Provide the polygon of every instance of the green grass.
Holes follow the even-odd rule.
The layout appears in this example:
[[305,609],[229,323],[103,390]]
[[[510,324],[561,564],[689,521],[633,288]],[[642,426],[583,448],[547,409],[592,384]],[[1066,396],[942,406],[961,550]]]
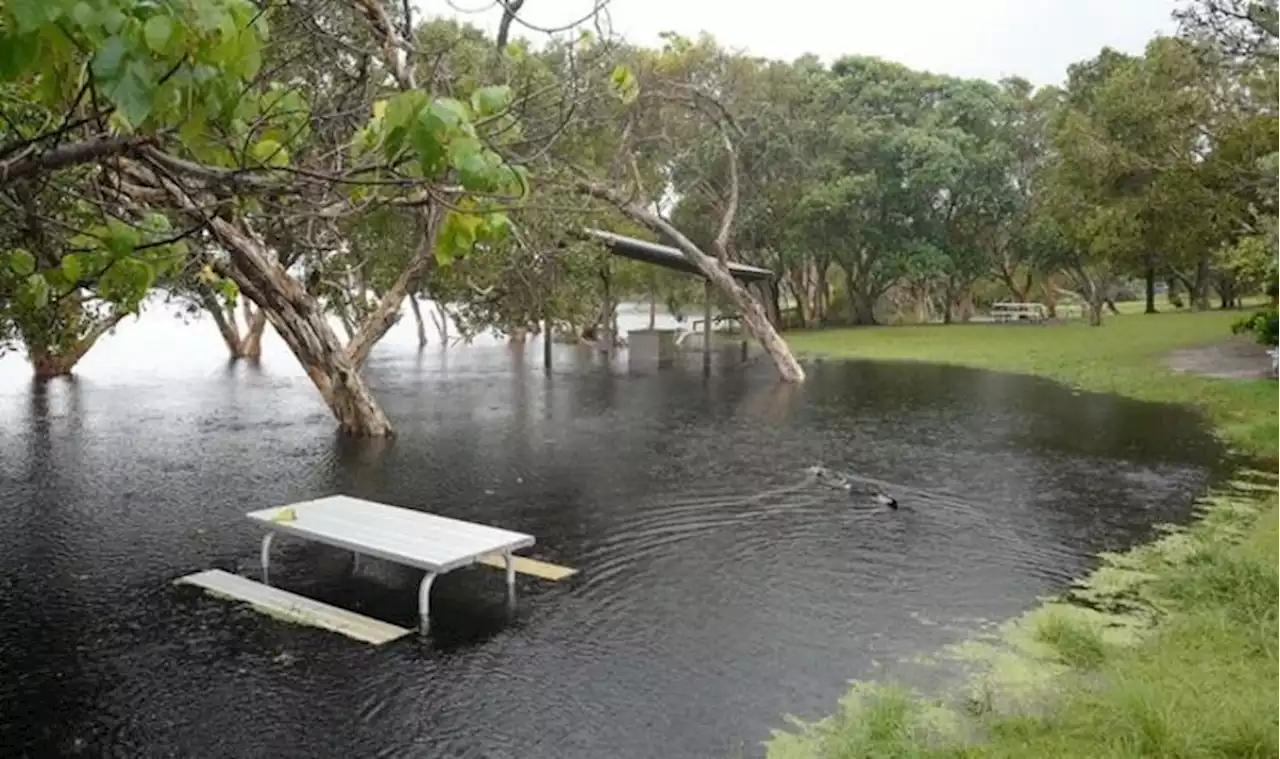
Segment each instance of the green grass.
[[[767,747],[770,759],[1010,759],[1028,757],[1087,759],[1278,757],[1277,727],[1277,598],[1280,586],[1275,480],[1265,476],[1265,488],[1241,484],[1202,499],[1200,521],[1124,554],[1104,556],[1103,565],[1073,594],[1105,609],[1122,609],[1111,628],[1131,625],[1140,635],[1107,637],[1107,615],[1061,614],[1045,606],[1014,621],[1042,650],[1025,658],[1024,665],[1053,672],[1037,698],[976,710],[948,705],[948,696],[927,699],[890,684],[857,684],[831,717],[777,734]],[[790,334],[790,341],[801,353],[868,358],[924,360],[1040,375],[1081,388],[1198,407],[1213,421],[1224,438],[1255,458],[1276,461],[1276,382],[1217,380],[1173,374],[1162,359],[1169,350],[1225,338],[1236,314],[1209,313],[1113,317],[1103,328],[967,326],[883,328]]]
[[1268,380],[1238,381],[1207,378],[1173,372],[1163,359],[1172,350],[1230,338],[1230,325],[1244,314],[1240,311],[1196,313],[1165,313],[1154,315],[1124,315],[1106,319],[1102,327],[1093,328],[1079,322],[1048,326],[974,324],[942,326],[878,327],[791,332],[786,335],[794,350],[803,355],[925,361],[1044,376],[1084,390],[1118,394],[1148,401],[1195,405],[1208,417],[1222,437],[1245,454],[1275,459],[1277,432],[1276,382]]

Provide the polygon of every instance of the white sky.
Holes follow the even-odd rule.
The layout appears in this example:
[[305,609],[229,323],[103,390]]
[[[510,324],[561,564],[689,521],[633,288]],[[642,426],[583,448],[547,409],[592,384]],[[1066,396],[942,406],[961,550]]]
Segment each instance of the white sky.
[[[1060,84],[1068,64],[1094,56],[1106,44],[1126,52],[1139,52],[1154,33],[1175,31],[1170,15],[1176,0],[843,0],[611,0],[608,9],[616,33],[635,43],[657,44],[660,31],[674,31],[690,37],[707,30],[727,47],[760,56],[790,60],[808,51],[828,61],[846,54],[873,55],[937,73],[993,79],[1016,73],[1038,84]],[[493,32],[502,11],[490,0],[419,0],[414,4],[429,15],[454,15]],[[527,0],[521,17],[538,26],[562,26],[590,12],[594,0]],[[545,35],[515,27],[511,35],[537,39]]]

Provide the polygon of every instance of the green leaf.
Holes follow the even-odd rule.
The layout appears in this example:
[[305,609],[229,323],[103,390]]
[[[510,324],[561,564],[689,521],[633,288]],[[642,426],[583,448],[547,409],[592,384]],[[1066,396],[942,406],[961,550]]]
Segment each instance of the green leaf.
[[75,23],[82,27],[88,27],[93,25],[97,20],[98,15],[96,10],[92,6],[85,2],[78,2],[72,10],[71,17]]
[[116,7],[112,6],[102,11],[101,21],[104,29],[110,34],[117,34],[125,24],[127,20],[126,15]]
[[0,79],[10,79],[17,78],[23,74],[38,60],[41,50],[41,37],[34,33],[7,38],[0,46]]
[[492,184],[490,173],[490,165],[480,153],[468,152],[455,155],[453,159],[453,164],[458,173],[459,179],[465,189],[477,192],[490,191]]
[[22,32],[31,31],[44,24],[48,19],[46,13],[46,6],[50,0],[8,0],[7,5],[17,24],[17,31]]
[[439,98],[432,101],[428,107],[431,114],[443,124],[454,129],[459,129],[470,123],[470,114],[466,105],[459,101],[451,98]]
[[154,104],[154,84],[149,75],[146,65],[139,61],[134,61],[128,64],[124,72],[107,94],[109,99],[115,104],[126,121],[135,128],[145,122]]
[[125,257],[132,253],[141,240],[137,230],[116,219],[110,219],[102,239],[103,245],[116,257]]
[[472,110],[480,117],[490,116],[499,113],[506,109],[512,100],[512,89],[506,85],[483,87],[473,92],[470,99]]
[[417,153],[424,177],[435,177],[443,167],[446,151],[441,132],[440,123],[429,111],[424,110],[414,122],[409,132],[409,143]]
[[50,292],[49,284],[40,274],[31,274],[26,279],[24,289],[27,300],[37,308],[43,308],[48,304]]
[[15,249],[8,252],[8,266],[13,272],[19,276],[27,276],[35,272],[36,266],[36,262],[34,256],[28,251],[24,249]]
[[617,65],[610,74],[610,82],[613,93],[622,101],[628,104],[634,101],[639,93],[638,83],[630,68],[624,65]]
[[95,76],[101,79],[111,79],[119,69],[127,50],[127,45],[124,39],[117,35],[112,35],[97,49],[92,62],[92,70]]
[[66,279],[69,284],[74,284],[79,282],[82,274],[82,268],[80,258],[75,254],[67,254],[62,259],[60,266],[62,276]]
[[474,247],[479,227],[483,220],[480,216],[450,211],[445,218],[439,235],[434,253],[437,262],[442,265],[447,265],[458,255],[468,252]]
[[148,19],[144,26],[144,38],[147,45],[153,52],[161,53],[169,41],[173,30],[173,24],[167,16],[157,15]]
[[287,151],[278,141],[271,139],[263,139],[254,144],[251,150],[252,157],[260,163],[273,166],[287,166],[289,162],[289,155]]

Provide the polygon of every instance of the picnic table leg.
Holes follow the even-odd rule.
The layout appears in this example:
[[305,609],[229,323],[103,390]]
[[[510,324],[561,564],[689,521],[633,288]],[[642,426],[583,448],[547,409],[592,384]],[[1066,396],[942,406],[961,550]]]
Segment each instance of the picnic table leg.
[[504,553],[506,573],[507,594],[509,603],[514,604],[515,600],[515,579],[516,575],[515,562],[515,558],[510,550]]
[[429,630],[429,621],[430,591],[433,583],[437,575],[433,573],[427,573],[421,582],[419,593],[419,609],[420,613],[421,633],[426,634]]
[[269,586],[269,568],[270,548],[275,533],[269,530],[262,539],[260,551],[260,561],[262,573],[263,583]]

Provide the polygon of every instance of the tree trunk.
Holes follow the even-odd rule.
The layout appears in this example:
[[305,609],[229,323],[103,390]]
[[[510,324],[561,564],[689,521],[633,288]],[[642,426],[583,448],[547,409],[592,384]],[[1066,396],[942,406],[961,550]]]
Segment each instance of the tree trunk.
[[824,327],[829,322],[830,288],[828,270],[830,265],[825,259],[821,259],[815,263],[815,296],[813,300],[813,320]]
[[241,334],[235,307],[231,305],[223,306],[212,292],[202,286],[197,293],[202,306],[210,314],[227,348],[231,362],[244,358],[257,361],[261,355],[261,341],[267,320],[267,315],[260,309],[254,309],[247,298],[242,299],[242,310],[246,326],[245,334]]
[[253,309],[247,298],[243,304],[243,310],[248,327],[240,346],[240,357],[255,361],[261,358],[261,343],[267,320],[267,314],[261,309]]
[[423,348],[428,344],[428,340],[423,319],[420,308],[415,295],[409,294],[408,299],[415,322],[419,349]]
[[33,376],[38,380],[46,380],[58,377],[71,375],[77,364],[102,337],[124,319],[127,313],[114,313],[113,315],[95,324],[66,350],[59,350],[53,346],[41,345],[27,345],[28,358],[33,368]]
[[1197,263],[1194,281],[1190,289],[1193,309],[1201,311],[1210,309],[1208,288],[1209,282],[1209,263],[1206,255],[1202,255]]
[[[319,303],[254,239],[232,224],[220,218],[211,218],[210,229],[229,252],[233,264],[225,269],[240,288],[240,292],[259,306],[299,361],[335,417],[343,434],[365,437],[385,437],[393,434],[392,426],[358,371],[360,367],[352,360],[329,324]],[[192,203],[184,193],[179,196],[186,205]]]
[[1094,300],[1088,300],[1087,303],[1089,322],[1090,326],[1101,326],[1102,322],[1102,316],[1103,304]]
[[[790,350],[787,344],[770,322],[761,305],[729,272],[726,264],[706,254],[673,225],[627,195],[583,180],[577,185],[580,192],[611,202],[630,218],[668,237],[693,265],[697,267],[709,281],[727,295],[737,309],[745,329],[758,341],[774,363],[783,382],[804,382],[805,372]],[[732,214],[726,214],[719,237],[723,238]],[[721,243],[718,253],[723,258],[724,251]],[[736,206],[736,198],[729,207]]]
[[1153,314],[1157,313],[1155,302],[1156,271],[1152,264],[1148,263],[1145,272],[1145,283],[1146,287],[1145,294],[1146,301],[1144,313],[1149,314]]
[[954,301],[952,287],[949,282],[947,286],[944,290],[943,297],[944,302],[943,309],[943,325],[951,325],[953,322],[953,305]]
[[442,347],[447,347],[449,339],[449,318],[447,310],[443,303],[435,302],[435,309],[431,312],[431,316],[442,344]]
[[1048,318],[1053,319],[1057,318],[1057,308],[1058,292],[1050,279],[1046,278],[1042,291],[1047,311]]
[[843,268],[844,274],[846,293],[848,299],[851,324],[858,326],[871,326],[876,324],[875,313],[875,305],[877,298],[863,288],[858,287],[851,272]]
[[1114,315],[1118,315],[1121,313],[1113,299],[1109,297],[1104,297],[1104,303],[1106,308]]

